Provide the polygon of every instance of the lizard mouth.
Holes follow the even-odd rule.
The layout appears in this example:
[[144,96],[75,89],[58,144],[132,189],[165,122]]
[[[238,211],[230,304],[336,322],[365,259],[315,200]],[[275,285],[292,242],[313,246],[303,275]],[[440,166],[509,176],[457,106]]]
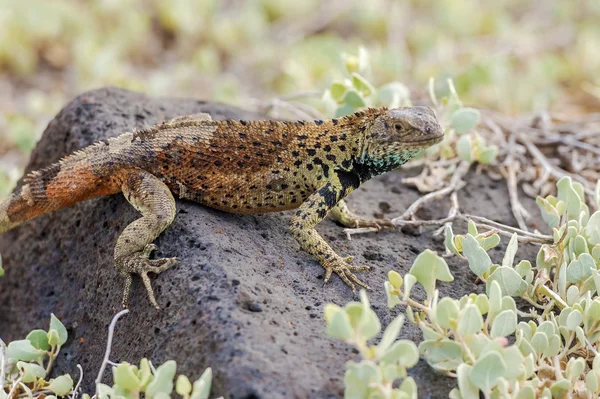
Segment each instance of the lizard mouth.
[[403,144],[408,147],[421,147],[430,146],[439,143],[444,140],[444,135],[440,135],[440,136],[431,137],[420,140],[417,140],[405,142]]

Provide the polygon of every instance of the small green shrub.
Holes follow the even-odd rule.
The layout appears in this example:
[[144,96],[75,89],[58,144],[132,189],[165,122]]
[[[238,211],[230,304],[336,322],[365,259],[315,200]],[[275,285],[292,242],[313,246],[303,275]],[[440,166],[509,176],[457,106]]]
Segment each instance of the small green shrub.
[[[518,249],[518,234],[512,236],[500,265],[493,262],[487,252],[499,244],[501,238],[494,232],[479,233],[475,223],[469,222],[467,235],[454,235],[450,226],[446,226],[446,247],[449,252],[466,260],[471,271],[486,284],[486,293],[470,294],[458,299],[447,297],[440,298],[436,285],[438,281],[451,282],[453,277],[444,259],[429,249],[418,255],[406,276],[390,271],[385,286],[389,308],[405,305],[407,318],[421,329],[423,338],[418,347],[419,353],[435,370],[457,378],[457,387],[449,394],[453,399],[479,397],[520,399],[578,397],[592,398],[600,395],[600,360],[596,359],[600,338],[600,210],[590,215],[581,185],[567,177],[557,183],[558,195],[537,199],[540,210],[553,233],[554,243],[541,245],[536,260],[515,260]],[[356,344],[354,329],[349,331],[341,317],[328,316],[329,304],[325,309],[329,335]],[[347,397],[366,398],[380,397],[393,398],[391,394],[370,397],[370,392],[354,395],[354,382],[346,378]],[[411,296],[412,287],[421,283],[426,293],[426,299],[419,301]],[[514,297],[521,298],[532,306],[528,312],[518,311]],[[360,380],[367,385],[376,381],[371,374]],[[370,331],[380,331],[377,316],[369,316],[377,328]],[[370,312],[363,301],[362,314]],[[598,204],[600,187],[593,200]],[[349,363],[347,376],[353,377]]]
[[[11,341],[7,346],[0,339],[0,399],[8,399],[24,397],[52,399],[58,397],[75,397],[80,394],[79,385],[83,377],[83,371],[78,364],[80,374],[77,385],[70,374],[49,378],[53,363],[58,357],[61,347],[67,340],[67,332],[64,325],[52,314],[48,332],[40,329],[31,331],[24,340]],[[178,375],[175,385],[173,381],[176,373],[176,362],[171,360],[157,367],[144,357],[138,366],[123,362],[112,367],[114,384],[111,386],[100,383],[105,366],[108,362],[112,336],[112,329],[118,317],[128,311],[123,311],[114,317],[109,332],[109,340],[107,344],[107,354],[96,382],[96,392],[93,397],[99,399],[119,398],[136,399],[142,396],[146,398],[165,399],[171,398],[173,390],[185,399],[208,399],[211,389],[212,371],[209,367],[193,385],[185,375]],[[82,399],[90,399],[90,394],[83,393]]]

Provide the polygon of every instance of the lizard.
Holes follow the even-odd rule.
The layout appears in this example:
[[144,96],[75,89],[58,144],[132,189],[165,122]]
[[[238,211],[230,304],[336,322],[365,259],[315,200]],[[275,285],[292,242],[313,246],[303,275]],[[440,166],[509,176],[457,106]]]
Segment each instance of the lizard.
[[157,248],[153,242],[173,221],[176,215],[175,196],[226,212],[241,214],[255,214],[296,209],[291,218],[290,231],[303,250],[314,257],[325,269],[324,284],[335,272],[354,292],[356,285],[369,289],[353,272],[370,270],[368,266],[351,265],[352,257],[339,256],[314,229],[328,214],[342,225],[354,227],[393,227],[389,220],[364,219],[351,212],[343,199],[370,178],[397,168],[411,159],[421,150],[442,141],[444,134],[433,110],[426,106],[393,108],[370,108],[332,120],[278,121],[212,120],[207,113],[180,117],[143,129],[127,132],[91,145],[66,156],[56,163],[27,175],[20,190],[0,203],[0,235],[39,215],[56,211],[96,197],[120,193],[142,215],[120,232],[114,250],[114,265],[124,280],[123,307],[127,306],[133,274],[141,277],[152,305],[159,309],[148,274],[160,274],[177,263],[177,258],[151,259],[151,253]]

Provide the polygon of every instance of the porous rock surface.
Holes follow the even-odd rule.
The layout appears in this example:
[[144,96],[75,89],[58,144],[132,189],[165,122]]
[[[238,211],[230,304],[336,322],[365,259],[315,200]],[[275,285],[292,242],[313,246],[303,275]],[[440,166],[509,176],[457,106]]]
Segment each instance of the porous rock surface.
[[[240,398],[333,398],[342,397],[345,362],[358,356],[345,344],[326,337],[322,309],[327,302],[342,305],[357,298],[336,276],[323,288],[323,268],[302,251],[288,231],[290,212],[253,216],[230,215],[186,201],[177,201],[178,213],[174,223],[157,239],[158,256],[178,256],[182,263],[152,280],[162,311],[151,308],[140,280],[135,277],[130,302],[130,313],[118,322],[110,360],[136,363],[145,356],[156,365],[172,358],[178,362],[178,372],[197,379],[206,367],[213,367],[213,397]],[[0,237],[0,248],[7,274],[0,281],[0,337],[6,342],[23,338],[32,329],[47,328],[51,312],[61,319],[69,331],[69,339],[55,364],[54,373],[78,375],[76,364],[84,368],[84,391],[93,392],[93,383],[104,353],[108,326],[112,316],[120,310],[123,283],[113,266],[113,248],[120,231],[139,216],[120,194],[93,200],[31,221]],[[263,119],[260,115],[226,105],[190,99],[154,98],[122,89],[108,88],[84,93],[72,101],[50,123],[31,158],[28,171],[39,169],[71,152],[102,139],[180,115],[208,112],[215,119]],[[359,274],[372,288],[368,297],[385,327],[401,309],[388,310],[382,285],[390,268],[407,273],[416,255],[428,247],[443,253],[443,244],[429,229],[422,231],[393,231],[357,236],[348,242],[340,226],[327,219],[316,228],[340,255],[355,255],[355,263],[374,266],[373,272]],[[396,217],[420,196],[417,191],[402,184],[401,178],[419,171],[394,171],[367,182],[349,197],[349,206],[360,215]],[[490,217],[502,223],[513,223],[505,186],[472,172],[469,176],[469,190],[461,191],[460,200],[464,212]],[[423,360],[410,372],[419,386],[419,397],[446,397],[456,381],[435,373]],[[456,282],[441,285],[441,295],[461,296],[480,289],[463,261],[451,257],[448,261]],[[443,217],[448,211],[447,200],[428,206],[419,216],[425,218]],[[422,334],[407,321],[400,336],[418,342]],[[505,246],[506,240],[491,254],[498,261]],[[423,291],[417,286],[415,296],[423,298]]]

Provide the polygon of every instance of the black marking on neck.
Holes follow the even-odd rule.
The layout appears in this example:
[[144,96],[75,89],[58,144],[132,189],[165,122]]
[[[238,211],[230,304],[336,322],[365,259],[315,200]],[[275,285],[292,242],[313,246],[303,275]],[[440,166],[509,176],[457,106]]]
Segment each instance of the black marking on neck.
[[363,160],[359,159],[355,159],[352,164],[351,171],[355,173],[359,176],[361,182],[365,182],[371,178],[398,168],[410,160],[416,155],[418,151],[407,151],[400,154],[396,154],[380,159],[375,159],[367,157]]
[[342,192],[345,193],[352,191],[360,186],[361,182],[360,178],[358,174],[352,171],[335,170],[342,187]]

